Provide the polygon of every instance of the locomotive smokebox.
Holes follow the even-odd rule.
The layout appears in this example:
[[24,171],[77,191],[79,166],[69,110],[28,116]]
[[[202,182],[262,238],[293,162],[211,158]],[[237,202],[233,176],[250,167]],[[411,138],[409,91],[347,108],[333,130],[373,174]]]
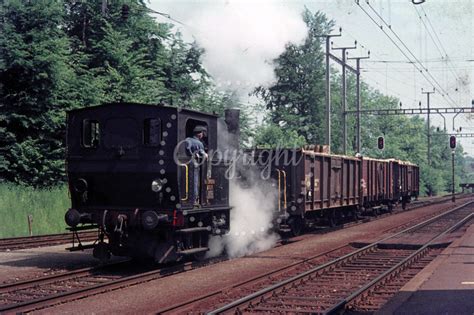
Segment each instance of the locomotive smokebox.
[[224,114],[225,112],[225,122],[227,126],[227,129],[229,133],[228,145],[233,148],[238,148],[239,146],[240,132],[240,110],[238,109],[225,109]]

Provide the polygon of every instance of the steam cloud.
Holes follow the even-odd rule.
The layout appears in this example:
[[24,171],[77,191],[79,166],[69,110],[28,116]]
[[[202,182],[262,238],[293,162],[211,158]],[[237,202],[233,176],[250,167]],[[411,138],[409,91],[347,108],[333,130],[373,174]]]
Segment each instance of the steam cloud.
[[270,64],[272,60],[280,55],[288,42],[299,43],[303,40],[307,32],[306,27],[301,17],[301,9],[283,2],[257,1],[227,1],[193,2],[186,2],[186,6],[179,2],[173,5],[159,2],[151,6],[159,10],[165,10],[186,25],[181,27],[184,35],[190,39],[194,38],[205,51],[203,62],[206,68],[216,81],[218,86],[226,90],[234,90],[241,94],[248,92],[258,85],[267,85],[274,81],[273,65]]
[[[261,176],[261,171],[258,167],[243,164],[244,157],[239,154],[229,154],[232,161],[228,166],[228,172],[230,188],[230,205],[232,208],[230,218],[230,231],[227,235],[211,238],[209,244],[210,249],[206,256],[211,257],[218,256],[225,251],[230,258],[239,257],[266,250],[272,247],[278,241],[279,236],[272,231],[272,224],[274,212],[277,207],[276,203],[278,199],[278,192],[274,184],[271,180],[263,180]],[[225,152],[238,152],[237,149],[229,146],[232,135],[228,133],[225,123],[219,120],[218,129],[218,137],[219,148]]]
[[243,256],[266,250],[272,247],[279,239],[278,235],[270,230],[272,226],[273,212],[276,205],[271,201],[276,199],[277,193],[274,187],[268,182],[264,182],[252,181],[251,187],[243,187],[235,180],[232,179],[230,189],[231,198],[230,203],[233,207],[230,220],[231,225],[229,234],[222,237],[216,237],[212,238],[209,245],[210,249],[208,256],[211,257],[219,255],[225,250],[230,258]]

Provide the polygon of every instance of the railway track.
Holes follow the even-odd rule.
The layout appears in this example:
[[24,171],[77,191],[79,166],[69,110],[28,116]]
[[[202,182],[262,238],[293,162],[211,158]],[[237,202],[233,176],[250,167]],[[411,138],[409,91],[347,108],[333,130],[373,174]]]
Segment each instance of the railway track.
[[[71,243],[73,242],[73,233],[63,233],[61,234],[54,234],[34,236],[23,237],[19,237],[0,239],[0,251],[5,251],[38,247],[49,246]],[[96,231],[89,231],[79,232],[78,234],[81,242],[88,242],[97,240],[98,236],[98,232]],[[77,242],[77,237],[75,241]]]
[[12,313],[25,313],[84,298],[90,296],[158,279],[203,267],[221,261],[226,258],[219,257],[199,262],[186,262],[158,268],[154,265],[141,265],[137,267],[132,260],[118,262],[97,267],[93,267],[22,281],[0,285],[0,314]]
[[[136,272],[132,275],[124,273],[123,263],[119,263],[122,267],[114,271],[113,266],[83,269],[76,271],[29,280],[8,284],[0,285],[0,313],[14,313],[31,311],[105,292],[153,280],[214,263],[224,259],[218,258],[213,261],[198,263],[189,263],[147,271]],[[305,265],[305,269],[312,268],[332,261],[337,257],[343,256],[353,251],[353,247],[345,246],[322,255],[315,256],[273,272],[277,276],[283,272],[287,277],[295,274],[295,270],[289,271],[293,266],[297,272],[302,270],[296,265]],[[235,286],[248,285],[252,282],[258,283],[258,279],[254,279]],[[207,295],[208,297],[219,293],[214,292]],[[260,278],[268,277],[267,273]]]
[[[335,252],[328,256],[324,255],[317,260],[310,263],[306,262],[291,272],[274,271],[223,290],[218,290],[189,301],[158,311],[160,313],[185,313],[189,311],[207,312],[219,305],[224,305],[210,313],[260,313],[264,312],[315,313],[333,313],[342,309],[370,313],[379,308],[407,282],[437,256],[448,243],[442,238],[473,218],[474,201],[466,204],[393,235],[372,244],[354,244],[363,247],[349,249],[350,253],[344,254],[349,248],[345,248],[339,253]],[[426,240],[417,244],[413,240]],[[336,259],[330,257],[340,254]]]
[[[7,251],[21,249],[33,248],[47,246],[58,245],[70,243],[73,241],[73,233],[62,233],[60,234],[55,234],[21,237],[17,237],[0,239],[0,251]],[[442,203],[450,200],[451,196],[443,196],[445,197],[433,198],[434,199],[416,201],[409,205],[407,210],[410,210],[429,205],[438,203]],[[97,231],[84,231],[78,233],[81,242],[86,242],[95,241],[97,238]],[[459,193],[457,197],[462,197]],[[394,210],[397,211],[405,211],[403,210]],[[344,226],[348,226],[347,222]]]
[[[401,213],[408,211],[414,210],[420,208],[445,203],[452,200],[450,194],[449,196],[445,196],[433,198],[426,198],[422,200],[415,201],[407,206],[408,207],[404,210],[399,206],[395,207],[392,212],[384,212],[372,215],[366,216],[361,216],[358,220],[354,221],[345,222],[339,225],[332,227],[325,227],[318,232],[323,233],[327,233],[332,232],[338,230],[342,228],[347,228],[355,226],[369,222],[387,217],[394,214]],[[415,225],[414,221],[395,227],[388,229],[385,233],[393,232],[393,233],[401,231],[411,226]],[[436,212],[417,219],[416,223],[422,222],[442,213],[446,212],[446,208]],[[458,202],[472,200],[473,194],[461,194],[456,194]],[[284,241],[291,241],[290,239],[286,239],[283,237]]]
[[[444,195],[446,196],[434,197],[424,197],[412,202],[412,203],[408,204],[407,209],[408,210],[416,209],[422,207],[435,204],[442,203],[449,201],[452,199],[452,195]],[[455,193],[455,197],[457,201],[467,198],[472,197],[472,194],[459,193]]]

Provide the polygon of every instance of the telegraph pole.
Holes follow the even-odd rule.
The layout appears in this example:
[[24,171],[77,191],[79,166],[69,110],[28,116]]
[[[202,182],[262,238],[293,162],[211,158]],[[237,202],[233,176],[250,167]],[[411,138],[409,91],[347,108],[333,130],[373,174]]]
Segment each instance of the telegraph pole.
[[428,154],[427,158],[428,160],[428,166],[432,165],[431,164],[431,144],[430,121],[430,94],[436,93],[435,92],[435,88],[433,88],[433,91],[430,91],[424,92],[422,88],[422,94],[426,94],[427,96],[427,110],[428,108],[427,115],[427,132],[428,150],[427,149]]
[[322,35],[317,37],[324,37],[326,41],[326,51],[325,55],[326,59],[326,89],[325,87],[326,93],[326,130],[325,139],[328,146],[329,154],[331,149],[331,100],[330,73],[330,37],[340,37],[342,34],[342,28],[339,28],[339,34]]
[[452,202],[455,202],[455,150],[453,149],[451,153],[452,157]]
[[347,137],[347,121],[346,123],[347,99],[346,95],[347,93],[346,80],[347,54],[347,50],[352,49],[357,49],[357,41],[355,41],[354,46],[343,47],[331,48],[334,50],[341,50],[342,52],[342,103],[343,111],[342,115],[343,133],[343,153],[345,156],[347,149],[346,151]]
[[[362,59],[366,59],[370,58],[370,51],[368,51],[368,55],[364,57],[356,57],[346,58],[349,60],[356,60],[356,102],[357,100],[356,109],[356,113],[357,111],[356,118],[356,149],[357,153],[361,153],[361,135],[360,124],[361,114],[360,110],[361,110],[360,88],[360,60]],[[348,113],[345,113],[345,118],[347,114]]]
[[456,136],[452,135],[451,135],[449,139],[449,145],[452,151],[451,150],[452,160],[452,202],[455,202],[455,158],[456,140]]
[[326,142],[328,145],[329,154],[331,151],[331,97],[330,92],[331,94],[330,79],[330,56],[329,58],[330,50],[330,36],[329,34],[326,38],[326,93]]

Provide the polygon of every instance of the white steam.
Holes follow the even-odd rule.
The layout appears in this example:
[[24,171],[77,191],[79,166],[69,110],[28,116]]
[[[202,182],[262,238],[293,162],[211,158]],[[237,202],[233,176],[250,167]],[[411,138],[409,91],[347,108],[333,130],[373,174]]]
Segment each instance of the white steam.
[[266,250],[274,246],[280,237],[272,231],[273,212],[276,206],[273,201],[276,200],[277,194],[276,190],[267,182],[256,182],[250,187],[241,187],[235,180],[231,180],[230,189],[231,198],[230,205],[232,206],[230,222],[230,231],[226,236],[212,238],[209,244],[210,250],[208,254],[209,257],[217,256],[225,250],[228,256],[232,258],[239,257]]
[[274,81],[273,65],[270,63],[283,52],[286,44],[290,42],[298,44],[303,40],[307,33],[306,26],[301,17],[301,9],[288,3],[269,1],[226,1],[194,2],[187,2],[185,7],[180,1],[173,5],[169,3],[152,3],[152,7],[160,7],[182,22],[184,26],[178,25],[189,40],[194,38],[205,51],[203,62],[206,68],[222,89],[236,91],[240,94],[247,92],[259,85],[268,85]]

